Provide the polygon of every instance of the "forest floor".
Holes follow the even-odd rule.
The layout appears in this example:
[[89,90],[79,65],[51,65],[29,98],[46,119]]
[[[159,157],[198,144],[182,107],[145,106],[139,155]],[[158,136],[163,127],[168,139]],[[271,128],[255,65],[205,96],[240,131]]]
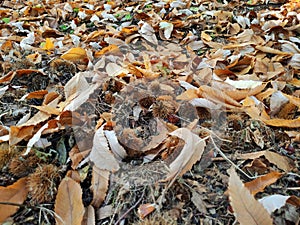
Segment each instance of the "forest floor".
[[0,224],[123,224],[157,225],[188,224],[273,224],[284,225],[299,224],[300,218],[300,37],[300,0],[284,1],[279,0],[219,1],[121,1],[117,0],[31,1],[3,0],[0,4],[0,119]]

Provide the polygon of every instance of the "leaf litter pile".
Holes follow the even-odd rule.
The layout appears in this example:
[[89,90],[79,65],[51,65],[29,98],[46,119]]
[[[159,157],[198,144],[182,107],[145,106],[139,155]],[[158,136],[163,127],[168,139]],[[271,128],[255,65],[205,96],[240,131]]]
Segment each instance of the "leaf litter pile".
[[7,224],[233,224],[299,224],[300,186],[299,162],[300,156],[300,5],[299,0],[283,1],[272,0],[265,2],[259,0],[241,1],[142,1],[122,2],[117,0],[97,1],[90,0],[80,1],[14,1],[0,2],[1,29],[0,44],[1,57],[0,76],[0,223]]

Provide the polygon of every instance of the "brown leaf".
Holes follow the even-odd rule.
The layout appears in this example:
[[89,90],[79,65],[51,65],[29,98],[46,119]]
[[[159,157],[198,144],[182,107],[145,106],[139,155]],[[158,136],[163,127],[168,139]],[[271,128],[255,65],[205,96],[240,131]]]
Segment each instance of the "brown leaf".
[[222,104],[227,107],[232,108],[240,107],[241,105],[241,104],[233,99],[229,96],[223,92],[221,92],[217,89],[204,85],[199,88],[199,95],[203,96],[202,97],[212,101],[216,103],[218,103]]
[[85,214],[81,225],[94,225],[96,224],[95,217],[96,219],[95,214],[95,210],[93,206],[89,205],[90,206],[86,207]]
[[300,127],[300,126],[300,117],[296,119],[291,119],[291,120],[275,118],[273,119],[267,119],[269,120],[263,119],[262,121],[266,124],[271,126],[280,127],[298,128]]
[[249,225],[247,224],[256,225],[272,225],[273,222],[270,216],[266,210],[251,194],[249,190],[245,187],[235,171],[232,167],[229,171],[229,187],[228,187],[230,203],[234,211],[234,214],[236,218],[241,225]]
[[138,213],[139,217],[143,220],[146,216],[153,212],[156,208],[155,206],[156,206],[155,204],[151,203],[148,203],[140,205],[138,209]]
[[287,172],[291,171],[294,167],[295,166],[292,160],[289,158],[285,156],[283,156],[277,153],[269,151],[266,151],[264,155],[265,157],[269,162],[274,164],[279,168],[286,172]]
[[[0,202],[3,202],[15,204],[23,204],[23,203],[27,197],[28,191],[26,184],[27,180],[27,178],[21,178],[13,184],[9,186],[5,187],[0,187]],[[14,214],[19,208],[18,206],[0,204],[0,223],[4,222],[7,218]]]
[[251,159],[255,159],[260,157],[263,156],[271,163],[275,165],[279,168],[286,172],[290,171],[291,170],[295,167],[294,162],[289,158],[285,156],[283,156],[277,153],[269,151],[260,151],[256,152],[241,154],[237,157],[240,159],[246,159],[244,160]]
[[99,208],[100,206],[103,202],[105,198],[108,188],[108,184],[109,180],[110,172],[106,170],[101,170],[99,169],[95,166],[93,166],[92,177],[91,189],[93,193],[93,199],[91,204],[96,208]]
[[244,184],[246,188],[250,191],[252,195],[254,195],[258,193],[263,191],[267,186],[277,181],[282,175],[283,174],[275,171],[273,171],[263,176],[259,177],[254,180],[251,181]]
[[170,165],[170,170],[168,175],[167,176],[166,180],[169,180],[177,176],[181,176],[182,175],[186,172],[191,169],[194,164],[200,159],[203,153],[204,149],[206,145],[205,141],[195,134],[190,131],[189,129],[185,128],[180,128],[170,133],[170,134],[182,139],[186,142],[183,148],[178,156]]
[[10,128],[9,139],[9,143],[10,145],[14,145],[18,143],[24,139],[32,136],[34,130],[34,126],[26,126],[22,127],[12,126]]
[[57,215],[56,220],[56,224],[58,225],[62,225],[66,224],[71,225],[81,225],[85,209],[84,210],[84,206],[82,202],[82,190],[79,183],[68,177],[65,177],[60,184],[58,190],[55,203],[55,212]]

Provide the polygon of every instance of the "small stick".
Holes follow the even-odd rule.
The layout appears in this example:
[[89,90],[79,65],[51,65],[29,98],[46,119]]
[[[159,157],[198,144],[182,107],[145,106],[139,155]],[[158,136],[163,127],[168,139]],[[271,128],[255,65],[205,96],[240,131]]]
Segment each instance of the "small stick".
[[145,189],[144,188],[142,195],[138,201],[131,207],[119,218],[115,224],[116,224],[116,225],[120,223],[123,218],[127,216],[127,214],[131,211],[140,203],[143,198],[145,193]]
[[210,135],[210,139],[211,139],[213,144],[215,148],[222,157],[231,164],[239,171],[249,179],[253,179],[257,178],[257,176],[253,177],[249,175],[242,170],[233,162],[225,155],[222,151],[215,143],[212,137]]

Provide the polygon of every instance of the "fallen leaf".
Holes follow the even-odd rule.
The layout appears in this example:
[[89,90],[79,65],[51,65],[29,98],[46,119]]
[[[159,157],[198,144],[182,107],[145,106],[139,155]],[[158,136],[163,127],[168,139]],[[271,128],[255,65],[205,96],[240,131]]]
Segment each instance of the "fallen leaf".
[[172,23],[169,23],[165,21],[163,21],[159,23],[160,30],[161,29],[165,30],[164,31],[164,35],[166,39],[170,39],[172,31],[173,31],[173,27],[174,27]]
[[252,89],[257,87],[261,85],[262,83],[261,81],[249,80],[231,80],[231,79],[227,77],[225,81],[227,83],[233,86],[238,89]]
[[145,203],[147,204],[143,204],[138,207],[138,213],[139,217],[143,220],[146,216],[153,212],[156,208],[156,204],[152,203]]
[[264,155],[265,157],[269,162],[274,164],[279,168],[286,172],[287,172],[291,171],[294,167],[295,166],[292,160],[289,158],[285,156],[283,156],[277,153],[269,151],[266,151]]
[[169,134],[175,136],[184,140],[185,144],[183,148],[177,158],[170,164],[169,169],[170,167],[169,173],[167,176],[166,180],[170,180],[175,177],[183,175],[186,172],[191,169],[194,164],[201,159],[204,149],[206,145],[205,141],[195,134],[190,131],[189,129],[185,128],[180,128]]
[[203,201],[203,197],[198,192],[193,190],[192,192],[192,196],[191,200],[196,207],[200,213],[202,213],[206,214],[207,212],[207,208],[205,202]]
[[258,200],[264,207],[268,212],[270,214],[276,210],[277,209],[279,209],[285,205],[287,200],[291,197],[289,196],[287,196],[276,194],[273,195],[264,197]]
[[54,48],[54,44],[50,38],[46,38],[44,47],[43,48],[43,49],[48,50],[53,50]]
[[108,146],[108,142],[104,134],[103,128],[104,126],[103,124],[95,133],[93,141],[93,145],[92,150],[89,156],[90,161],[92,161],[97,168],[103,170],[111,171],[113,172],[117,171],[120,167],[119,168],[119,164],[113,154],[110,150]]
[[269,151],[259,151],[255,152],[242,154],[239,154],[238,157],[240,159],[246,159],[244,160],[252,159],[252,160],[260,157],[263,156],[271,163],[275,165],[279,168],[286,172],[288,172],[292,170],[295,166],[293,161],[289,158],[285,156],[283,156],[277,153]]
[[250,191],[252,195],[256,195],[257,193],[261,192],[269,185],[277,181],[282,175],[283,174],[275,171],[262,176],[255,179],[251,181],[244,184],[246,188]]
[[7,218],[14,214],[19,208],[19,206],[8,205],[10,203],[15,204],[23,204],[23,203],[26,199],[27,198],[28,190],[26,183],[27,183],[27,178],[22,178],[17,181],[11,185],[6,187],[0,187],[0,202],[3,203],[8,203],[8,204],[7,205],[3,204],[0,204],[0,223],[4,222]]
[[91,189],[93,193],[93,199],[91,204],[96,208],[99,208],[105,199],[106,194],[108,189],[110,172],[106,170],[101,170],[99,169],[95,166],[93,166],[92,174],[92,178]]
[[65,177],[61,182],[58,188],[58,190],[55,202],[55,206],[54,210],[57,215],[56,220],[56,224],[59,225],[66,225],[64,224],[73,225],[81,225],[82,220],[84,215],[84,210],[85,212],[84,206],[82,202],[82,190],[79,183],[68,177]]
[[61,58],[66,60],[73,61],[79,61],[84,59],[87,58],[86,50],[80,47],[75,47],[77,48],[72,48],[62,55],[61,54]]
[[114,131],[105,130],[104,132],[106,137],[107,138],[111,149],[115,156],[117,160],[122,161],[125,157],[126,159],[127,154],[125,149],[120,144],[118,141],[117,137]]
[[265,208],[253,197],[248,189],[244,185],[233,168],[228,171],[230,176],[229,179],[228,189],[229,195],[230,203],[234,211],[234,215],[238,222],[242,225],[272,225],[273,221]]

